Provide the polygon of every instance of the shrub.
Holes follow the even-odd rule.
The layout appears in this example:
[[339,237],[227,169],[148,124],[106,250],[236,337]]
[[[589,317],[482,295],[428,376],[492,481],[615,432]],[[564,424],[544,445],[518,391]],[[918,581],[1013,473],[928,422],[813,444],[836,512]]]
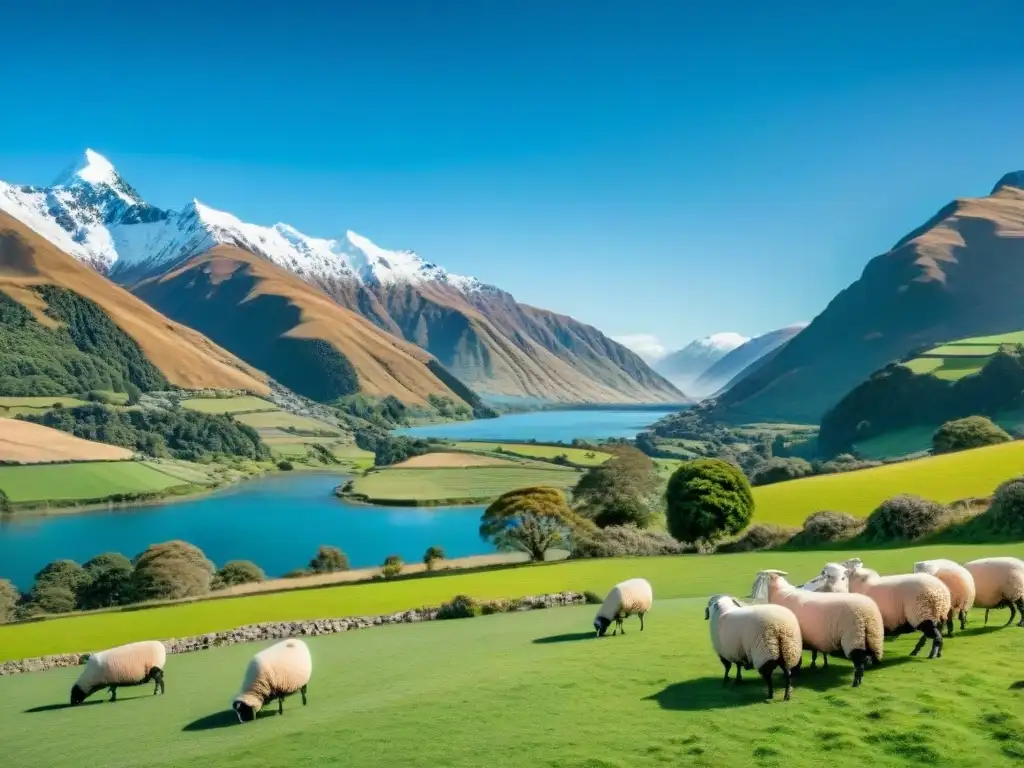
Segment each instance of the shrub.
[[436,567],[436,563],[441,560],[445,559],[445,552],[441,547],[435,546],[431,546],[426,551],[423,558],[423,561],[426,566],[428,571],[433,571]]
[[290,571],[284,574],[282,578],[299,578],[312,575],[314,571],[304,568],[298,568]]
[[851,539],[861,533],[865,527],[866,521],[844,512],[830,511],[818,511],[807,517],[803,525],[803,530],[798,536],[799,543],[816,544],[835,542]]
[[993,533],[1002,534],[1014,540],[1024,539],[1024,475],[1004,482],[996,490],[993,502],[988,511],[983,514],[985,521]]
[[11,506],[9,498],[2,488],[0,491],[0,513],[11,513]]
[[814,473],[812,465],[806,460],[799,458],[772,458],[759,465],[751,474],[751,485],[760,486],[806,477]]
[[0,579],[0,624],[7,623],[15,619],[17,607],[20,597],[20,593],[13,583],[5,579]]
[[291,471],[295,468],[292,462],[288,460],[282,460],[277,462],[277,466],[279,470],[284,471]]
[[384,561],[382,568],[382,574],[385,579],[391,579],[401,574],[404,565],[400,556],[396,555],[389,555]]
[[937,454],[970,449],[1012,441],[1011,435],[984,416],[971,416],[944,423],[936,432],[932,438],[933,452]]
[[800,529],[786,526],[781,526],[774,524],[756,524],[747,528],[739,538],[733,541],[725,543],[717,547],[717,551],[722,553],[745,552],[777,548],[790,542]]
[[603,600],[595,593],[591,591],[585,591],[584,594],[586,604],[602,604]]
[[949,517],[949,510],[945,505],[913,495],[904,494],[896,496],[885,501],[871,513],[866,523],[865,534],[868,540],[876,542],[905,541],[912,541],[940,530]]
[[881,461],[869,460],[860,459],[850,454],[840,454],[830,460],[820,463],[817,467],[818,474],[829,474],[853,471],[870,468],[883,465]]
[[214,573],[214,566],[199,548],[184,541],[175,540],[151,546],[135,558],[132,579],[133,598],[140,601],[163,599],[175,599],[205,595],[209,592]]
[[749,523],[754,511],[754,502],[750,485],[746,477],[738,467],[719,459],[700,459],[683,463],[673,474],[669,481],[666,493],[668,530],[676,540],[687,542],[712,541],[722,536],[737,533]]
[[264,581],[266,577],[264,571],[251,561],[243,560],[235,560],[227,563],[217,571],[214,580],[214,589],[219,589],[241,584],[259,582]]
[[349,561],[346,554],[337,547],[329,546],[320,546],[316,556],[309,562],[309,570],[315,573],[328,573],[332,572],[345,571],[349,569]]
[[441,605],[438,611],[437,618],[441,620],[467,618],[471,618],[477,616],[480,611],[480,608],[474,599],[465,595],[457,595],[450,601]]
[[50,586],[64,588],[74,594],[89,580],[89,576],[79,564],[71,560],[59,560],[50,563],[35,574],[35,587]]
[[132,601],[132,579],[133,567],[131,561],[120,553],[106,553],[93,558],[84,564],[83,568],[89,579],[77,589],[77,598],[79,607],[85,610],[89,610],[127,604]]
[[601,530],[596,535],[578,537],[573,541],[572,558],[585,558],[668,555],[680,554],[693,549],[681,543],[665,532],[642,530],[633,525],[607,527]]
[[70,613],[76,609],[76,595],[69,589],[56,583],[49,583],[45,582],[33,588],[29,594],[27,602],[22,609],[22,613],[28,617],[50,614]]

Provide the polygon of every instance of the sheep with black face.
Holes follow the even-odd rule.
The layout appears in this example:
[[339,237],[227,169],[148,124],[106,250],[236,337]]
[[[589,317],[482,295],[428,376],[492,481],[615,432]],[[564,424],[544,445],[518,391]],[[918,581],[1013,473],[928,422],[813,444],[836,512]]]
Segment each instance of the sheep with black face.
[[307,644],[300,639],[287,639],[265,649],[254,656],[247,667],[241,690],[232,703],[232,707],[241,723],[252,721],[266,703],[275,699],[278,701],[279,714],[283,714],[283,699],[297,692],[301,693],[303,706],[307,705],[307,686],[311,676],[312,668],[311,656]]
[[653,591],[648,581],[642,578],[634,578],[622,582],[614,586],[605,599],[597,613],[593,623],[597,637],[603,637],[613,620],[616,625],[613,636],[621,630],[624,635],[623,620],[633,614],[638,615],[640,622],[640,631],[644,629],[644,616],[651,608],[653,601]]
[[71,690],[70,703],[73,707],[80,704],[90,695],[105,688],[109,688],[111,701],[116,701],[117,688],[142,685],[154,681],[154,695],[164,692],[164,675],[163,670],[166,660],[166,648],[160,641],[141,641],[120,646],[91,654],[81,674]]

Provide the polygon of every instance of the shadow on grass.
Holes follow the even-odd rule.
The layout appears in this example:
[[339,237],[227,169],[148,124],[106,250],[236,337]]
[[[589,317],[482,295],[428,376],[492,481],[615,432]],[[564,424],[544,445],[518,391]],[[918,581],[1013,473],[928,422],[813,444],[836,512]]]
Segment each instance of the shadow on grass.
[[980,636],[985,635],[1007,628],[1002,625],[1002,623],[994,625],[990,623],[988,626],[977,626],[958,631],[950,639],[954,640],[958,637]]
[[531,641],[535,644],[551,644],[580,641],[590,639],[595,639],[595,631],[585,632],[569,633],[551,636],[536,638]]
[[1012,683],[1009,687],[1010,690],[1024,690],[1024,680],[1023,680]]
[[[821,692],[839,688],[852,686],[854,671],[853,664],[845,660],[840,660],[838,664],[831,657],[829,668],[824,668],[819,664],[818,668],[812,669],[805,664],[794,677],[794,689],[805,688]],[[870,666],[866,669],[862,684],[869,687],[878,674],[884,674],[885,670],[915,661],[915,657],[907,656],[887,656],[876,666]]]
[[[23,711],[24,714],[43,713],[73,708],[70,704],[65,702],[38,706]],[[102,699],[84,702],[77,706],[88,706],[102,704],[107,702]]]
[[237,716],[233,710],[223,710],[197,719],[184,726],[182,730],[186,732],[192,732],[212,730],[224,728],[240,724]]

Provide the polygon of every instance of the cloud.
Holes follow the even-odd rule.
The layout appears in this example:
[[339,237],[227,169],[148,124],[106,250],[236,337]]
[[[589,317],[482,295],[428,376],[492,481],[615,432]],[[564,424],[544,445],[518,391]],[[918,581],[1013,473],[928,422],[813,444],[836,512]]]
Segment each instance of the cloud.
[[629,334],[612,337],[614,340],[632,350],[647,362],[654,362],[665,356],[669,351],[654,334]]

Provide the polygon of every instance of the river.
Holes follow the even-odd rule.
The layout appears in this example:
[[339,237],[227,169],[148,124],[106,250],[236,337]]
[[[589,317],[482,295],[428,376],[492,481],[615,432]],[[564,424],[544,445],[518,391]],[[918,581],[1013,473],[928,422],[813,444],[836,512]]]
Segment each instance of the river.
[[[219,566],[232,559],[252,560],[272,578],[305,566],[321,544],[334,545],[346,552],[353,567],[377,566],[390,554],[399,554],[405,561],[418,562],[428,546],[441,546],[449,557],[461,557],[491,551],[477,534],[482,507],[372,507],[347,504],[331,494],[343,479],[341,475],[298,472],[251,480],[204,497],[164,504],[45,516],[0,517],[0,575],[22,588],[30,588],[35,572],[50,561],[68,558],[81,563],[103,552],[119,552],[131,558],[151,544],[178,538],[197,545]],[[659,410],[566,410],[509,415],[502,418],[409,429],[408,433],[461,439],[567,441],[577,438],[630,437],[668,412]]]

